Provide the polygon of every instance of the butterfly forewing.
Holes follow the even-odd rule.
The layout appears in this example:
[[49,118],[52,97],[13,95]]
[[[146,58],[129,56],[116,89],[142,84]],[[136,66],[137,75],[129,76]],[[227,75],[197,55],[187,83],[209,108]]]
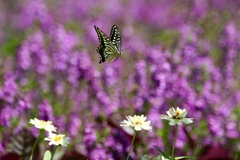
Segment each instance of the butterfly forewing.
[[115,25],[113,25],[111,31],[110,35],[110,39],[112,42],[117,48],[120,53],[121,50],[122,43],[121,38],[121,34],[118,27]]

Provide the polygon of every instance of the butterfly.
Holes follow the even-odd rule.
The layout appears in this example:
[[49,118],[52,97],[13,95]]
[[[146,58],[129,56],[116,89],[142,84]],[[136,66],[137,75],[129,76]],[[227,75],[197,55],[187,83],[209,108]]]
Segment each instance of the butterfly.
[[118,27],[115,25],[113,25],[110,33],[110,37],[109,37],[100,29],[96,26],[94,26],[95,29],[98,35],[98,37],[100,44],[97,48],[97,51],[100,55],[100,64],[106,62],[104,61],[109,60],[109,62],[111,62],[119,57],[122,53],[121,46],[122,48],[121,34]]

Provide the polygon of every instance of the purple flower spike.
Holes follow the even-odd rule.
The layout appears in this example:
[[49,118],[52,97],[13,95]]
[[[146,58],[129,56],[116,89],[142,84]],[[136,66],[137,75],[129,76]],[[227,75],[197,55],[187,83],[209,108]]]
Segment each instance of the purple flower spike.
[[45,120],[46,121],[50,120],[54,120],[53,115],[52,107],[49,103],[49,102],[45,100],[46,101],[44,101],[40,104],[38,105],[39,113],[39,119]]

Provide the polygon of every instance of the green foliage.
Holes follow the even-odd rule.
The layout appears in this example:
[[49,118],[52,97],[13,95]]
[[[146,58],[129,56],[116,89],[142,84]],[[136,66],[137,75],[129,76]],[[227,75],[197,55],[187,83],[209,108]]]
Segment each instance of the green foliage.
[[23,35],[15,35],[17,36],[13,36],[8,39],[9,40],[3,41],[5,42],[1,45],[0,46],[0,52],[3,57],[4,57],[16,54],[17,52],[17,50],[20,45],[23,38]]
[[[178,32],[175,30],[166,30],[158,32],[156,38],[154,39],[153,40],[154,45],[155,43],[158,44],[159,44],[159,42],[163,49],[167,48],[172,49],[176,47],[178,39],[179,39],[179,32]],[[156,32],[155,33],[156,35]]]
[[171,148],[168,146],[171,146],[171,142],[169,136],[171,132],[171,128],[172,129],[170,125],[168,123],[170,122],[164,121],[163,122],[163,128],[165,128],[161,130],[162,132],[161,131],[161,136],[163,141],[164,147],[167,153],[170,153],[171,152]]
[[153,147],[159,151],[157,152],[161,152],[159,153],[165,158],[170,159],[172,158],[165,153],[166,152],[161,151],[161,149],[156,146]]
[[72,21],[68,23],[65,25],[65,28],[68,30],[70,30],[76,33],[81,34],[83,31],[83,27],[82,29],[81,24],[75,21]]

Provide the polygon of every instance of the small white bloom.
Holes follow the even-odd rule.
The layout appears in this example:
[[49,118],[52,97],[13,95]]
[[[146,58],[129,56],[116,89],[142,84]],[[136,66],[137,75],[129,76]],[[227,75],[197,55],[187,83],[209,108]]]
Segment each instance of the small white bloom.
[[185,118],[187,114],[187,113],[186,109],[183,109],[183,110],[178,107],[177,107],[176,111],[174,108],[170,108],[167,112],[168,116],[166,115],[161,115],[161,119],[169,120],[169,122],[170,120],[169,125],[175,126],[174,125],[178,124],[176,125],[181,125],[182,123],[189,124],[193,122],[193,118]]
[[121,121],[121,122],[120,126],[131,127],[135,130],[138,131],[142,130],[142,129],[146,130],[150,130],[153,128],[150,125],[151,122],[149,121],[144,121],[148,118],[143,115],[139,116],[140,115],[134,115],[133,117],[131,116],[126,116],[127,120]]
[[49,132],[53,132],[54,131],[55,133],[57,128],[53,126],[51,121],[48,121],[40,120],[36,118],[32,119],[31,118],[29,123],[33,124],[34,126],[35,124],[35,127],[39,129],[43,129]]
[[66,136],[62,134],[58,134],[50,133],[49,134],[48,138],[46,138],[43,140],[50,141],[49,144],[50,145],[54,145],[59,146],[57,145],[67,146],[69,143],[70,138],[68,137],[64,137]]

